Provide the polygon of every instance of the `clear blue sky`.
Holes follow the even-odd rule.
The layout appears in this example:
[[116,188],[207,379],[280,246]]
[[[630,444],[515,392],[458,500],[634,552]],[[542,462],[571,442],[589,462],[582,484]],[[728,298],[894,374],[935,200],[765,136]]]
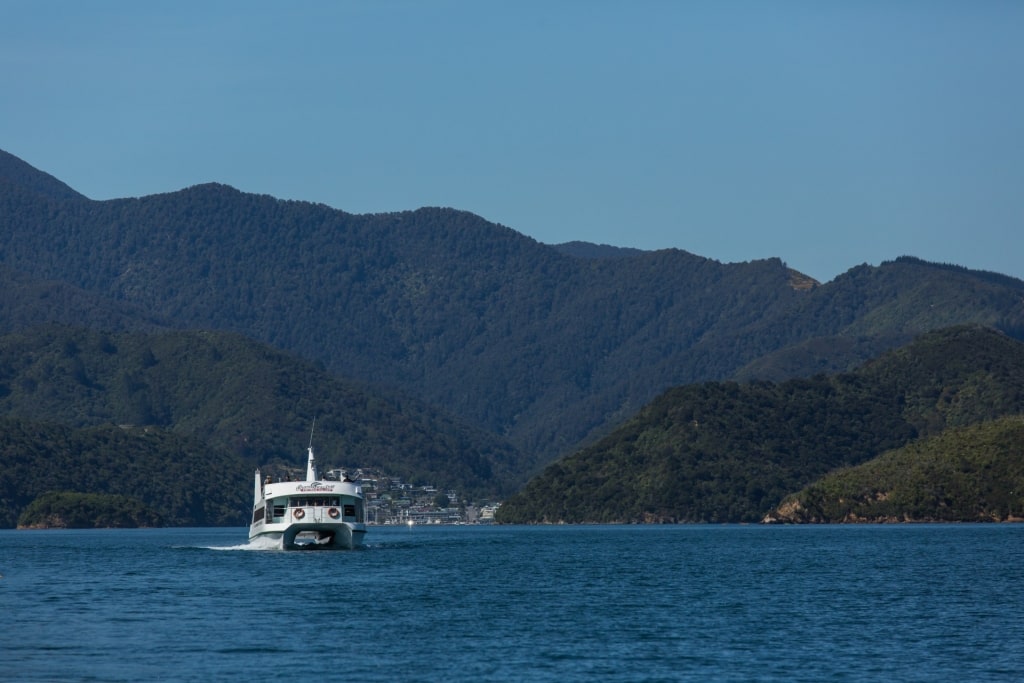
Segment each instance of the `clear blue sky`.
[[862,262],[874,264],[906,254],[1024,277],[1024,1],[691,1],[375,0],[319,2],[188,0],[0,0],[0,147],[95,199],[148,195],[215,180],[248,192],[319,202],[358,214],[445,205],[470,211],[546,243],[580,240],[649,249],[675,247],[728,263],[774,256],[824,282]]

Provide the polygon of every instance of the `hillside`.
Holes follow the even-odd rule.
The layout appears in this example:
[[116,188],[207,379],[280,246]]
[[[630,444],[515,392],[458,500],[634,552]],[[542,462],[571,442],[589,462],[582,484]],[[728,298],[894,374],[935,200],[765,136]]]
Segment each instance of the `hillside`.
[[87,528],[127,528],[166,526],[163,517],[136,499],[129,496],[113,494],[92,494],[72,492],[48,492],[33,500],[18,518],[17,529]]
[[624,258],[644,254],[643,250],[632,248],[617,247],[605,244],[595,244],[577,241],[551,245],[554,249],[563,254],[579,258],[598,259],[609,259]]
[[53,500],[55,493],[110,494],[129,497],[145,507],[140,522],[155,513],[162,524],[190,526],[223,525],[244,525],[251,509],[251,491],[240,483],[252,478],[252,469],[238,457],[226,452],[214,450],[200,441],[155,428],[125,429],[111,425],[76,430],[62,425],[0,417],[0,528],[14,527],[23,511],[38,498]]
[[1024,416],[1015,416],[945,431],[927,440],[917,441],[882,455],[862,465],[831,473],[788,498],[767,516],[765,521],[797,523],[876,522],[964,522],[1024,520]]
[[85,200],[85,197],[54,177],[38,170],[22,160],[0,149],[0,186],[6,185],[11,188],[27,192],[38,197],[59,200]]
[[786,496],[838,468],[859,465],[883,453],[950,428],[1024,413],[1024,344],[993,330],[977,326],[950,328],[928,334],[852,372],[783,382],[709,383],[681,386],[664,393],[619,429],[597,443],[549,466],[502,506],[497,519],[508,522],[757,522]]
[[[20,419],[56,423],[76,429],[114,424],[153,427],[201,442],[252,467],[274,463],[304,464],[313,417],[317,418],[315,441],[322,466],[379,467],[409,480],[454,487],[471,494],[508,492],[515,483],[515,450],[495,437],[466,425],[413,399],[389,396],[334,377],[316,365],[230,333],[176,331],[159,333],[103,333],[77,328],[47,326],[0,337],[0,414]],[[247,492],[251,470],[230,485]],[[90,493],[109,492],[102,488],[72,489]]]
[[0,265],[0,334],[26,329],[35,326],[56,322],[114,332],[132,330],[150,330],[169,329],[170,325],[157,319],[144,307],[124,301],[120,301],[73,286],[59,280],[43,280]]
[[[58,282],[105,303],[110,312],[87,325],[96,329],[131,329],[121,316],[131,305],[149,320],[180,328],[231,331],[323,364],[333,374],[403,391],[514,444],[521,456],[515,467],[521,476],[607,433],[668,387],[733,377],[781,379],[849,369],[922,331],[965,322],[989,325],[1017,335],[1024,333],[1024,281],[903,258],[876,267],[860,266],[820,287],[776,259],[728,265],[679,250],[634,253],[600,248],[550,247],[466,212],[440,208],[357,216],[325,206],[248,194],[213,183],[150,197],[95,201],[61,191],[49,178],[9,155],[0,158],[0,266],[45,281]],[[0,293],[0,310],[11,312],[5,329],[41,318],[25,289],[38,286],[25,282]],[[82,308],[43,304],[51,321],[81,324]]]

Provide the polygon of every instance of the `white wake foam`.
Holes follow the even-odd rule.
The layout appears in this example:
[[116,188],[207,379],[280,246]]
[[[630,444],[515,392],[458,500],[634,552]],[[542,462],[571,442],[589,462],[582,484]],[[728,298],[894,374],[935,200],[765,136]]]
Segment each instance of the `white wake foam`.
[[280,541],[264,537],[260,537],[243,544],[228,546],[203,546],[203,548],[212,550],[235,551],[267,551],[280,550]]

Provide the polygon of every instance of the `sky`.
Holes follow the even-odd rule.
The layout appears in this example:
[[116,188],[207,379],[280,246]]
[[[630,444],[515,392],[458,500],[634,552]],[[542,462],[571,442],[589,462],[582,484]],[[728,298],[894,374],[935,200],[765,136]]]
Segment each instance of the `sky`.
[[437,205],[467,210],[547,244],[577,240],[645,249],[677,248],[727,263],[775,257],[823,283],[864,262],[873,265],[906,255],[1024,278],[1024,1],[790,0],[343,0],[289,3],[263,0],[0,0],[0,147],[96,200],[171,192],[204,182],[222,182],[242,191],[316,202],[354,213],[390,212]]

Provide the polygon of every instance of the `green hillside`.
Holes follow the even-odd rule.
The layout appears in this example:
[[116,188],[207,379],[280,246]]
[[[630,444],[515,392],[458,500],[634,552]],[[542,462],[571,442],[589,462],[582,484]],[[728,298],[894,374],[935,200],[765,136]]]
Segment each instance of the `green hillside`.
[[162,526],[166,524],[162,516],[132,497],[122,495],[67,492],[49,492],[35,499],[18,518],[18,528],[129,528]]
[[55,322],[107,331],[147,330],[170,329],[170,325],[157,319],[141,306],[128,302],[115,300],[74,286],[59,280],[44,280],[0,265],[0,335],[6,333]]
[[677,387],[663,394],[610,436],[548,467],[502,506],[497,519],[503,522],[749,522],[758,521],[786,496],[837,468],[859,465],[885,452],[951,428],[1024,412],[1024,344],[986,327],[957,327],[933,332],[853,372],[784,382],[708,383]]
[[789,497],[767,516],[767,521],[801,523],[868,522],[933,522],[1024,521],[1024,416],[1013,416],[947,431],[928,439],[914,442],[861,465],[833,472]]
[[[245,524],[251,507],[251,467],[237,456],[210,448],[206,443],[157,428],[122,428],[110,425],[79,430],[50,423],[0,417],[0,528],[14,527],[23,512],[41,498],[23,522],[31,524],[53,512],[54,494],[103,494],[128,497],[137,502],[128,509],[138,514],[136,522],[192,526]],[[76,506],[70,526],[115,526],[116,517],[107,522],[99,515],[109,514],[108,499],[79,498],[73,502],[92,504],[84,508]],[[63,516],[72,508],[58,506]]]
[[44,320],[86,325],[98,329],[132,329],[124,314],[144,310],[146,320],[179,328],[228,330],[323,364],[331,373],[403,391],[512,443],[522,455],[516,467],[525,474],[610,432],[665,389],[689,383],[734,378],[785,379],[848,369],[929,329],[970,321],[1024,336],[1024,281],[903,258],[874,267],[860,266],[821,286],[775,259],[728,265],[679,250],[637,253],[611,248],[551,247],[466,212],[443,208],[355,216],[326,206],[243,193],[224,185],[208,184],[148,197],[90,201],[10,155],[0,155],[0,267],[69,287],[57,296],[91,295],[79,305],[63,305],[26,295],[38,286],[25,281],[0,292],[0,331]]
[[[206,443],[216,452],[230,454],[251,466],[272,463],[303,464],[314,416],[316,420],[315,444],[320,462],[325,466],[381,467],[408,480],[453,487],[471,494],[508,492],[514,484],[516,451],[502,441],[412,399],[390,396],[338,379],[316,365],[233,334],[209,332],[106,333],[50,325],[0,337],[0,414],[80,428],[112,424],[154,427]],[[230,485],[247,490],[250,474]]]

